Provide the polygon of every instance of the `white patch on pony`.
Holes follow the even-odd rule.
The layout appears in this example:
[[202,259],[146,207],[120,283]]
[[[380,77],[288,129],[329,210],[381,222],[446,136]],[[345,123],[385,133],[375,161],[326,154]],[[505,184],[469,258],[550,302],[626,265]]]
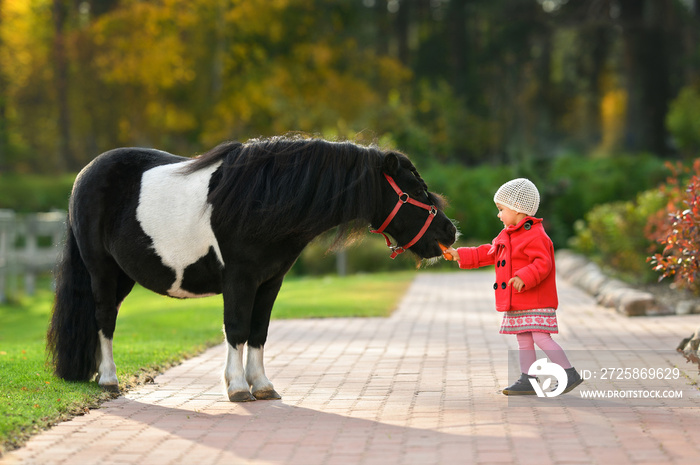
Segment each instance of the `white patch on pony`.
[[183,298],[204,297],[186,291],[181,288],[185,269],[209,253],[210,248],[213,248],[220,264],[224,265],[220,249],[211,227],[212,205],[207,202],[210,178],[221,162],[190,174],[182,174],[183,163],[176,163],[156,167],[144,172],[142,176],[139,202],[136,212],[137,219],[144,231],[153,240],[153,249],[160,258],[164,265],[174,270],[176,277],[175,281],[167,292],[170,296]]
[[114,387],[118,386],[118,381],[116,373],[116,366],[113,359],[112,346],[112,340],[107,338],[100,329],[97,335],[99,335],[100,345],[98,351],[98,359],[99,363],[98,370],[98,384],[103,387]]

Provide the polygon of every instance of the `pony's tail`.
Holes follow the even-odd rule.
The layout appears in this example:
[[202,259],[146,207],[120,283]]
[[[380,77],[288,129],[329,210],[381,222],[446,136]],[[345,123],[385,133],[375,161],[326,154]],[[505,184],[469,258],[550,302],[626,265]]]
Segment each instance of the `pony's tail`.
[[83,381],[90,380],[96,372],[96,353],[99,342],[95,301],[91,291],[91,278],[80,254],[75,236],[69,223],[67,230],[67,237],[62,257],[55,271],[56,293],[52,317],[47,334],[47,350],[57,376],[70,381]]

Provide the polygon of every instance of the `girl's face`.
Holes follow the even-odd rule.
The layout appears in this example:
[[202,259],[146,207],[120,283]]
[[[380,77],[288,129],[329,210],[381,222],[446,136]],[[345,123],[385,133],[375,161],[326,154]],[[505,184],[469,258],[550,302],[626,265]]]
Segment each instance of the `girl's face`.
[[515,211],[509,208],[497,203],[496,205],[499,212],[497,216],[503,223],[505,227],[517,225],[520,221],[526,217],[527,215]]

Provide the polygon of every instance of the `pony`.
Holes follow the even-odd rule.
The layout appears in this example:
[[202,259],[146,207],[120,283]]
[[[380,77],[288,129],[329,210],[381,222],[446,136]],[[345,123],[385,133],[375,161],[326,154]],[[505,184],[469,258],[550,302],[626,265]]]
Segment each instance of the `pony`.
[[[431,192],[406,154],[353,143],[285,136],[239,142],[226,142],[197,157],[187,158],[148,148],[118,148],[99,155],[77,175],[69,202],[66,241],[56,271],[56,294],[47,336],[47,352],[56,376],[71,381],[90,381],[94,377],[103,389],[119,392],[113,353],[113,340],[119,307],[136,283],[156,293],[176,298],[191,298],[223,294],[224,310],[223,324],[227,351],[224,372],[225,389],[231,402],[281,398],[264,372],[263,358],[272,308],[284,278],[307,244],[320,234],[337,226],[337,241],[343,241],[369,224],[373,231],[385,236],[394,256],[408,249],[421,259],[440,256],[440,244],[451,245],[457,238],[456,228],[441,210],[444,200]],[[387,234],[393,237],[399,246],[392,245]]]

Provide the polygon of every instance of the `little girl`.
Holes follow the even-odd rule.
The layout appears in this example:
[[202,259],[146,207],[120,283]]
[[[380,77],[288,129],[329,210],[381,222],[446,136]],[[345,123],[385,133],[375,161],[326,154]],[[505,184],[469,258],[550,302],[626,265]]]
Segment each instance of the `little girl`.
[[571,365],[562,348],[551,338],[551,334],[558,333],[556,310],[558,303],[555,278],[555,269],[553,245],[542,225],[542,219],[534,217],[539,206],[540,196],[536,187],[529,179],[519,178],[510,181],[501,186],[493,197],[499,212],[498,217],[505,227],[492,243],[476,247],[448,248],[446,256],[458,261],[460,268],[466,269],[492,265],[496,266],[496,281],[494,285],[497,311],[504,312],[500,333],[517,335],[521,376],[517,382],[503,390],[504,395],[536,395],[529,378],[536,378],[527,374],[530,367],[536,360],[535,345],[545,352],[550,360],[565,369],[568,379],[565,394],[582,383],[582,378]]

